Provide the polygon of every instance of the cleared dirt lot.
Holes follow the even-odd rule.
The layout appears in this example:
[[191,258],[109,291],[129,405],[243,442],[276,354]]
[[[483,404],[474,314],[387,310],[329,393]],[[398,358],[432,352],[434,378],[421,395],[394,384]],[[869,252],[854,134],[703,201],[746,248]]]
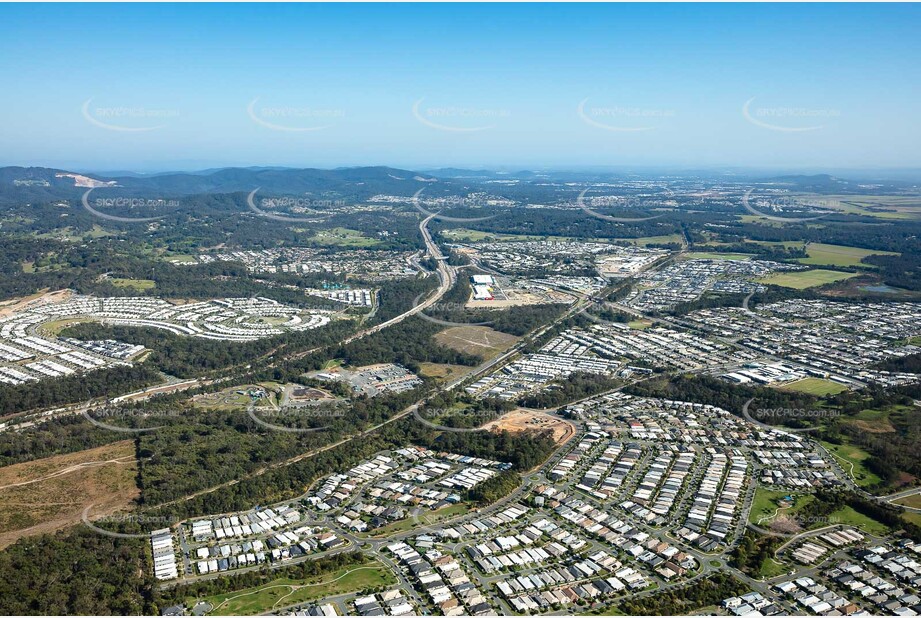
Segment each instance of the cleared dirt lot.
[[482,426],[487,429],[503,430],[515,433],[527,431],[538,431],[551,430],[554,441],[558,444],[565,442],[575,434],[577,428],[571,423],[543,413],[519,409],[510,412],[497,419]]
[[460,326],[449,328],[436,334],[435,338],[438,343],[455,350],[481,357],[485,360],[489,360],[509,348],[518,341],[518,337],[497,331],[485,326]]
[[50,532],[78,523],[85,508],[93,505],[91,517],[97,518],[129,509],[140,493],[136,485],[137,465],[133,440],[125,440],[101,447],[0,468],[0,548],[10,545],[21,537]]

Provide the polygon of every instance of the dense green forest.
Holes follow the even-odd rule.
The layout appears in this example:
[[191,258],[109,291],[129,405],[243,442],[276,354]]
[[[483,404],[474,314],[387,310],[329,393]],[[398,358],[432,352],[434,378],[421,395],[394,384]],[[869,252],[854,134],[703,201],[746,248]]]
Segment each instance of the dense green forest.
[[145,553],[149,541],[142,539],[117,539],[102,535],[82,525],[54,534],[24,538],[0,552],[0,614],[9,616],[22,615],[155,615],[159,613],[154,600],[153,580]]
[[62,405],[137,390],[162,381],[162,376],[152,367],[145,364],[138,364],[130,367],[120,366],[110,367],[79,375],[75,375],[17,385],[0,385],[0,416],[30,410]]
[[583,372],[575,372],[566,378],[556,380],[547,385],[545,389],[522,396],[520,402],[522,406],[530,408],[544,409],[556,407],[578,400],[611,390],[621,384],[620,380],[602,375]]

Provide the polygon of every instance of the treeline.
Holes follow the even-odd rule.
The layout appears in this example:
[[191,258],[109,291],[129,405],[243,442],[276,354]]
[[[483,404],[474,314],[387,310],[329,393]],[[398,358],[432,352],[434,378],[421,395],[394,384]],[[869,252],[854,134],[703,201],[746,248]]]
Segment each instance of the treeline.
[[[808,409],[814,408],[818,400],[814,396],[764,387],[755,387],[736,385],[721,379],[703,375],[683,374],[672,378],[664,377],[645,381],[625,387],[624,392],[635,396],[661,398],[688,402],[714,405],[739,416],[745,403],[749,399],[754,398],[749,411],[754,418],[758,418],[758,410],[779,408]],[[805,426],[799,417],[784,418],[787,426]],[[767,423],[774,417],[762,420]]]
[[162,377],[154,368],[142,363],[128,367],[124,366],[109,367],[86,373],[16,385],[5,385],[0,388],[0,415],[7,415],[28,410],[57,406],[140,389],[162,381]]
[[782,536],[762,535],[750,529],[746,528],[745,532],[738,544],[731,554],[730,565],[748,575],[757,577],[765,561],[772,559],[775,552],[785,540]]
[[921,373],[921,352],[896,358],[890,358],[875,364],[873,368],[884,371],[912,373]]
[[511,463],[515,470],[524,471],[532,469],[543,463],[555,449],[556,446],[550,431],[531,431],[519,433],[513,433],[505,431],[478,431],[459,433],[449,432],[443,433],[432,439],[423,440],[422,443],[434,449]]
[[579,371],[572,373],[568,378],[555,380],[542,390],[524,395],[519,400],[521,405],[525,407],[542,409],[560,406],[565,404],[610,390],[621,384],[619,380],[608,376]]
[[434,276],[424,277],[420,276],[412,279],[393,281],[380,284],[380,290],[378,295],[380,304],[373,320],[369,324],[384,322],[409,310],[415,305],[417,299],[422,300],[438,287],[438,278]]
[[639,615],[670,616],[686,615],[702,608],[719,604],[722,600],[750,592],[751,587],[727,573],[715,573],[692,583],[670,590],[659,590],[655,594],[639,598],[626,598],[617,604],[618,611],[625,615]]
[[486,505],[491,504],[509,495],[517,489],[521,484],[521,476],[516,472],[510,470],[506,470],[486,480],[467,492],[467,499],[480,505]]
[[63,329],[60,335],[83,340],[98,340],[111,339],[144,346],[152,351],[145,362],[168,374],[186,378],[199,376],[207,372],[245,365],[274,350],[294,351],[332,344],[356,329],[353,321],[342,320],[332,322],[323,328],[289,333],[247,342],[238,342],[208,339],[179,335],[160,329],[144,327],[110,326],[92,322],[79,323]]
[[22,462],[35,460],[51,456],[94,448],[125,439],[125,434],[109,431],[104,431],[81,416],[69,416],[49,421],[20,431],[10,431],[0,432],[0,467]]
[[58,533],[23,538],[0,552],[0,615],[158,615],[159,611],[154,601],[154,584],[145,555],[147,543],[144,539],[117,539],[100,534],[81,525]]
[[359,366],[383,362],[392,362],[401,364],[414,371],[419,371],[419,363],[426,362],[473,366],[481,362],[479,357],[452,349],[442,345],[436,345],[432,337],[445,328],[443,327],[413,316],[399,323],[356,341],[334,348],[330,357],[344,359],[347,364]]
[[837,523],[829,516],[845,507],[850,507],[859,513],[884,525],[895,531],[902,530],[909,538],[921,543],[921,527],[902,518],[900,509],[887,503],[872,501],[852,492],[836,492],[825,490],[819,490],[812,501],[801,509],[797,516],[804,521],[815,522],[826,522],[822,525],[831,525]]

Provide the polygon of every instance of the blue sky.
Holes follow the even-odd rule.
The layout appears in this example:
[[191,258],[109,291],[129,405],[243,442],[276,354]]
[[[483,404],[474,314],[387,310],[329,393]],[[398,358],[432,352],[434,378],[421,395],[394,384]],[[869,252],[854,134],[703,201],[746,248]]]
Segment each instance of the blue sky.
[[223,5],[5,5],[0,5],[0,164],[44,165],[82,169],[151,171],[237,165],[334,166],[380,164],[417,168],[448,166],[531,168],[597,166],[749,167],[803,169],[921,167],[921,36],[921,5],[744,5],[666,5],[482,5]]

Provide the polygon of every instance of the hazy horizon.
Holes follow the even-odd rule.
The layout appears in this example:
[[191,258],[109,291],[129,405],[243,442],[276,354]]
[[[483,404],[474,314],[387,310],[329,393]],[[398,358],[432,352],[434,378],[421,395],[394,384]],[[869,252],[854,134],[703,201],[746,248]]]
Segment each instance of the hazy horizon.
[[921,10],[917,5],[367,5],[169,5],[106,5],[3,5],[0,9],[0,53],[12,60],[0,67],[0,76],[16,90],[0,104],[0,143],[6,164],[146,172],[246,166],[339,167],[384,164],[402,168],[573,169],[592,167],[695,169],[876,170],[921,168],[921,131],[915,119],[921,86],[921,44],[913,31]]

